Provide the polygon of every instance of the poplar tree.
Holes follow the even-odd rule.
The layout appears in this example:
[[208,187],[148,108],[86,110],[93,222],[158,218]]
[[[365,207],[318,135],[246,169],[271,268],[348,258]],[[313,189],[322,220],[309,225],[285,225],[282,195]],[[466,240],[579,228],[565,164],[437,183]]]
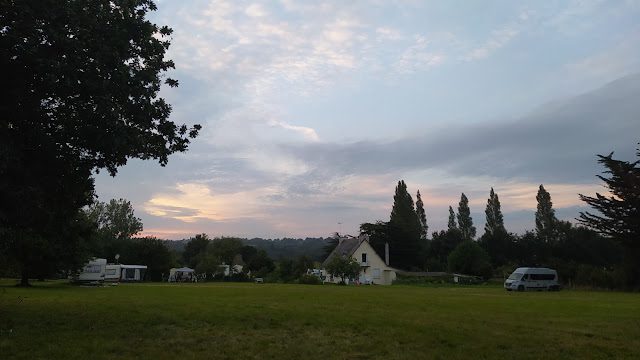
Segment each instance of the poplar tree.
[[416,211],[421,227],[421,236],[422,240],[427,238],[428,230],[426,215],[423,202],[421,198],[420,192],[418,189],[417,194],[416,207]]
[[555,215],[555,211],[552,206],[551,196],[550,196],[541,183],[536,197],[537,203],[537,210],[535,216],[536,231],[538,238],[545,242],[549,242],[553,240],[555,236],[555,229],[558,221]]
[[501,210],[501,205],[497,194],[495,193],[492,187],[490,193],[485,212],[486,216],[485,233],[493,235],[497,233],[506,233],[503,217]]
[[405,268],[418,267],[420,264],[420,258],[422,249],[421,244],[421,223],[415,210],[413,200],[407,189],[405,182],[401,179],[395,189],[394,204],[391,212],[389,224],[392,231],[396,233],[390,246],[390,253],[391,261]]
[[459,203],[457,218],[458,220],[458,226],[461,232],[463,240],[471,240],[475,237],[476,233],[476,229],[473,225],[473,222],[470,214],[470,210],[468,204],[468,199],[464,193],[461,194],[461,199]]
[[451,231],[458,230],[457,224],[456,221],[456,216],[454,211],[452,207],[450,205],[449,207],[449,213],[448,226],[448,230]]

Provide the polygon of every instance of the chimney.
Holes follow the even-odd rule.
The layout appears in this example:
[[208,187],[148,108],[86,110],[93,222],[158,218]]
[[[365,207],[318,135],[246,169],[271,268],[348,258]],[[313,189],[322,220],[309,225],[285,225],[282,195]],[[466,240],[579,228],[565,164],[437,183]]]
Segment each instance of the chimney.
[[385,242],[385,262],[388,267],[389,265],[389,246],[387,242]]

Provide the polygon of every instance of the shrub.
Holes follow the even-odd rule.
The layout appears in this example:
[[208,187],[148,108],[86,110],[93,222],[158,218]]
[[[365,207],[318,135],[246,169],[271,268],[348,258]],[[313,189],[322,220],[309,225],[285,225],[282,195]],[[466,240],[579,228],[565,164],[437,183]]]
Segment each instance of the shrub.
[[317,285],[322,284],[321,280],[316,276],[314,275],[302,274],[304,275],[300,276],[299,281],[300,284],[304,284]]

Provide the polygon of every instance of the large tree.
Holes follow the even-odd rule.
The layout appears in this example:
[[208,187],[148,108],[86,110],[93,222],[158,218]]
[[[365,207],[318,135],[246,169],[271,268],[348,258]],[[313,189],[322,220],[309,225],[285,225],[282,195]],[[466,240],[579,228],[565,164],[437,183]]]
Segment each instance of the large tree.
[[506,232],[504,224],[503,216],[501,210],[501,205],[497,194],[495,193],[493,188],[491,188],[489,197],[487,201],[487,205],[485,210],[486,218],[485,229],[485,233],[491,234],[502,233]]
[[464,240],[472,240],[476,235],[476,229],[474,225],[473,226],[473,221],[470,213],[470,209],[468,203],[468,199],[464,193],[462,193],[460,202],[459,202],[457,218],[458,222],[458,227],[461,233]]
[[[618,241],[625,249],[625,260],[629,283],[636,286],[640,285],[640,235],[640,160],[633,162],[614,159],[612,153],[606,156],[598,155],[599,161],[606,169],[605,176],[597,175],[603,181],[610,194],[604,195],[598,193],[593,197],[580,194],[580,199],[592,207],[597,213],[587,212],[581,212],[578,220],[585,225],[594,229],[602,234]],[[636,154],[640,159],[640,148]]]
[[421,238],[426,240],[428,232],[428,227],[426,215],[424,208],[424,204],[421,198],[421,195],[419,190],[417,191],[416,200],[416,211],[421,227]]
[[449,231],[455,231],[459,230],[457,226],[456,217],[456,215],[452,207],[453,206],[449,206],[448,228]]
[[169,45],[170,28],[154,24],[146,19],[147,12],[157,9],[151,0],[123,1],[66,1],[42,0],[38,1],[0,1],[0,71],[5,87],[0,103],[0,204],[0,230],[3,241],[10,241],[14,250],[28,243],[37,244],[23,251],[27,256],[20,257],[23,285],[28,283],[29,269],[36,260],[28,258],[31,252],[44,251],[51,255],[54,248],[65,253],[65,240],[58,241],[56,246],[49,246],[61,228],[71,228],[81,208],[92,202],[94,186],[91,172],[105,169],[112,175],[130,158],[155,159],[165,166],[171,153],[186,151],[191,138],[196,137],[200,126],[178,125],[168,119],[172,107],[157,95],[162,85],[177,86],[177,81],[163,75],[175,65],[164,57]]
[[405,182],[402,179],[395,188],[394,202],[390,217],[389,228],[393,231],[390,244],[390,262],[397,266],[408,269],[422,266],[422,253],[424,249],[423,242],[421,235],[421,223],[415,210],[413,200],[407,189]]
[[537,203],[537,210],[535,214],[536,234],[544,242],[550,242],[555,240],[556,226],[558,221],[555,215],[555,211],[553,208],[550,194],[545,189],[541,183],[536,197]]

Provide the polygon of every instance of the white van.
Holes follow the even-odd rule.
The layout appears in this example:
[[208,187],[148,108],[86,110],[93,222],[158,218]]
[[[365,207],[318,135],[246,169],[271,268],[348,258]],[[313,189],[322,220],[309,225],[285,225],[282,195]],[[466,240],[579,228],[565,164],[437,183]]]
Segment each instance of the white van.
[[556,270],[545,268],[536,268],[522,267],[515,270],[504,283],[504,288],[508,291],[515,290],[519,291],[532,290],[536,290],[540,291],[544,290],[553,291],[557,291],[560,289]]

